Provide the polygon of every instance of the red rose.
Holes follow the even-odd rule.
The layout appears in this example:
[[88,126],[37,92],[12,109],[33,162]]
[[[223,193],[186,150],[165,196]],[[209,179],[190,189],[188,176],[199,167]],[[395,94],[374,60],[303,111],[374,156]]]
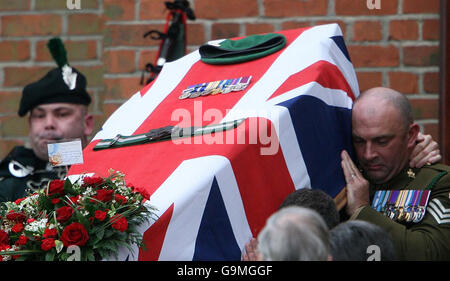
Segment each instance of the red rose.
[[105,189],[101,189],[97,191],[97,195],[93,197],[103,202],[107,202],[112,200],[114,191],[112,190]]
[[76,196],[70,197],[69,196],[70,201],[74,204],[77,204],[79,199],[79,195]]
[[0,251],[7,250],[11,248],[11,246],[7,244],[1,244],[0,242]]
[[87,231],[81,223],[74,222],[69,225],[65,227],[61,235],[60,239],[66,247],[70,246],[71,245],[76,245],[81,246],[85,245],[89,238]]
[[55,247],[55,239],[51,238],[46,238],[48,239],[44,239],[41,244],[41,249],[45,251],[49,251],[50,250],[54,247]]
[[26,216],[22,213],[15,213],[12,209],[7,215],[6,217],[8,220],[22,222],[26,219]]
[[115,196],[114,196],[116,201],[121,204],[126,204],[127,202],[127,201],[126,197],[119,194],[115,194]]
[[49,185],[48,191],[48,195],[50,196],[54,194],[64,194],[64,181],[62,180],[52,180]]
[[141,194],[144,198],[148,200],[150,198],[151,194],[149,193],[147,188],[138,187],[134,187],[133,192]]
[[57,209],[56,212],[57,216],[56,217],[57,221],[63,223],[70,219],[73,213],[73,209],[72,208],[68,206],[64,206]]
[[25,235],[20,235],[18,239],[15,244],[17,245],[15,246],[25,245],[28,241],[28,237],[24,236]]
[[119,214],[116,215],[109,220],[112,222],[112,227],[117,230],[121,232],[124,232],[128,227],[128,222],[126,219],[126,218]]
[[60,198],[53,198],[55,199],[51,199],[51,203],[54,205],[58,204],[61,200]]
[[23,231],[24,227],[25,226],[21,223],[18,223],[14,225],[11,230],[15,233],[19,233]]
[[97,220],[101,221],[105,220],[105,219],[107,215],[107,213],[103,211],[99,210],[96,210],[94,215]]
[[31,218],[30,218],[25,221],[28,223],[30,223],[35,221],[35,219]]
[[17,205],[21,204],[19,203],[26,199],[27,198],[20,198],[16,200],[15,199],[15,204]]
[[83,179],[84,185],[97,186],[101,185],[104,181],[103,182],[103,178],[96,176],[92,177],[84,177]]
[[9,246],[9,237],[8,233],[3,230],[0,230],[0,244],[8,244]]
[[43,235],[44,238],[52,238],[57,236],[57,229],[55,228],[51,228],[53,229],[46,228]]

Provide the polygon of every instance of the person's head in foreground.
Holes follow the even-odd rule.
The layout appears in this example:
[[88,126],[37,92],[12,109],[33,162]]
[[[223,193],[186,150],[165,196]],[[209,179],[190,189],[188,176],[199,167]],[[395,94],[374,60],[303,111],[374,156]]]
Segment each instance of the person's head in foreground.
[[302,207],[309,208],[318,212],[322,217],[325,221],[329,229],[331,229],[340,223],[340,218],[339,212],[333,198],[327,194],[323,191],[319,189],[302,188],[295,191],[289,194],[285,199],[280,206],[280,209],[290,206],[297,206]]
[[320,215],[315,211],[307,208],[292,206],[280,209],[269,218],[265,226],[258,236],[258,248],[262,255],[264,260],[269,261],[325,261],[329,259],[329,232],[326,223]]
[[331,254],[334,261],[379,261],[391,261],[396,260],[396,258],[394,246],[390,236],[381,228],[369,222],[357,220],[343,222],[330,231],[330,242]]

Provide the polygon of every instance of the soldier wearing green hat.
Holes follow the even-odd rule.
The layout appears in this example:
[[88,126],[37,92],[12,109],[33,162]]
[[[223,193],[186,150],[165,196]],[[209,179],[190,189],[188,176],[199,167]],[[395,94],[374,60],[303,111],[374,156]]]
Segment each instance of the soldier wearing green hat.
[[17,146],[0,162],[0,202],[13,201],[41,188],[45,187],[50,180],[65,178],[66,167],[53,167],[49,162],[47,150],[47,143],[80,138],[83,148],[88,142],[87,138],[93,131],[94,125],[93,116],[88,113],[88,106],[92,100],[86,89],[87,81],[83,74],[67,63],[66,51],[62,42],[59,38],[53,38],[47,44],[53,57],[59,66],[50,71],[41,79],[26,86],[23,91],[18,114],[21,118],[28,114],[29,128],[29,147]]

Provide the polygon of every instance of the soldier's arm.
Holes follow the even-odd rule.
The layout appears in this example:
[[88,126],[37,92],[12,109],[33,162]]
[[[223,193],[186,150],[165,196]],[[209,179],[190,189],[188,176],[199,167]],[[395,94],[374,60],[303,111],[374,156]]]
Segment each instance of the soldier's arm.
[[367,221],[375,224],[383,228],[390,234],[393,239],[399,259],[406,260],[450,260],[450,185],[445,186],[437,185],[432,190],[425,216],[421,222],[414,224],[409,228],[392,220],[368,206],[363,207],[354,214],[351,219],[358,219]]

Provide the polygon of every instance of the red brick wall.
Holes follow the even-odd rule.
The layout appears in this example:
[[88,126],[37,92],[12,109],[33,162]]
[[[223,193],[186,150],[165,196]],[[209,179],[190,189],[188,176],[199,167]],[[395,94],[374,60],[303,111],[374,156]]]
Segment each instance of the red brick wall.
[[[0,160],[15,145],[27,142],[27,118],[19,118],[16,114],[23,86],[42,77],[47,71],[55,66],[46,48],[46,43],[52,36],[60,36],[64,41],[68,50],[70,63],[81,70],[88,78],[88,90],[94,97],[90,110],[97,117],[97,129],[113,111],[140,88],[141,71],[147,62],[153,62],[158,48],[158,42],[142,38],[143,33],[151,29],[163,30],[166,15],[163,4],[165,0],[81,0],[81,10],[67,10],[66,0],[0,0]],[[394,88],[408,95],[414,108],[415,116],[423,131],[438,139],[439,17],[439,0],[381,0],[381,9],[368,10],[365,0],[191,0],[197,19],[189,22],[188,31],[189,51],[195,50],[207,40],[254,34],[335,22],[341,26],[359,81],[361,90],[380,85]]]

